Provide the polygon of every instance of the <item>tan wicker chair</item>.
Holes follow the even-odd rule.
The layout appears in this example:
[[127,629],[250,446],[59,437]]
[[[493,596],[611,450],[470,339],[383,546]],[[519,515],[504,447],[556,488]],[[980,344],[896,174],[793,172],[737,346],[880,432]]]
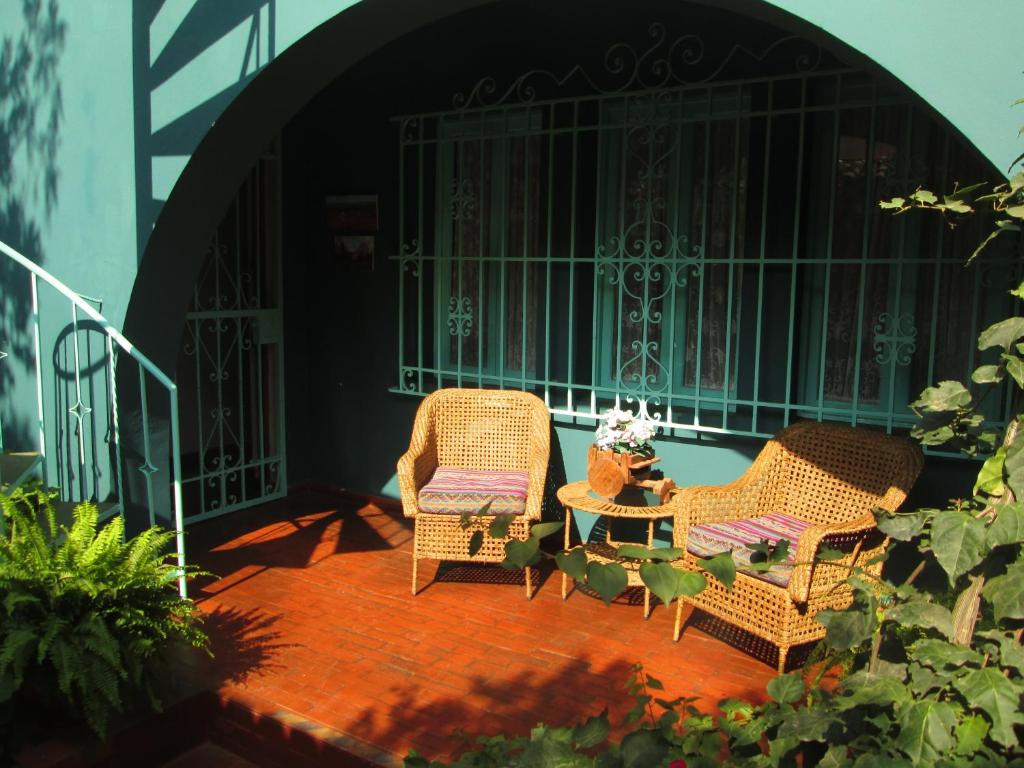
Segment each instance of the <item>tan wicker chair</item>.
[[[409,449],[398,462],[398,476],[404,515],[415,519],[412,585],[413,595],[417,593],[417,567],[419,559],[434,559],[493,563],[503,561],[505,544],[510,538],[527,539],[531,523],[540,520],[544,483],[549,459],[550,417],[545,404],[533,394],[509,390],[443,389],[426,396],[417,413]],[[507,538],[495,539],[485,535],[483,547],[471,558],[468,549],[472,531],[461,529],[459,515],[424,513],[419,508],[419,493],[439,466],[483,470],[520,470],[529,472],[525,511],[511,523]],[[531,568],[525,568],[527,598],[533,593]]]
[[[687,549],[690,526],[757,517],[779,511],[812,524],[794,543],[795,559],[788,585],[783,587],[738,571],[731,591],[708,573],[708,587],[698,596],[686,599],[694,606],[778,647],[778,669],[783,672],[789,647],[821,639],[827,630],[814,617],[822,609],[843,609],[852,602],[852,589],[844,582],[853,564],[879,576],[882,563],[868,564],[884,551],[887,541],[876,529],[872,509],[895,511],[904,500],[923,464],[920,450],[906,440],[870,430],[803,421],[789,427],[767,443],[745,475],[725,486],[692,486],[677,493],[673,543],[685,552],[678,564],[690,570],[698,569],[697,560]],[[841,561],[811,564],[822,545],[845,552]],[[682,601],[676,609],[674,640],[679,640]]]

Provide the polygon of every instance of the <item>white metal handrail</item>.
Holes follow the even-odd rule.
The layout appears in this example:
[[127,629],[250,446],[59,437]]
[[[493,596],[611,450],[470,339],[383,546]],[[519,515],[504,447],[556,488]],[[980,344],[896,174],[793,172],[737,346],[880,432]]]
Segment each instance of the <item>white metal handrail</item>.
[[[177,387],[173,381],[101,314],[91,306],[77,293],[47,271],[5,243],[0,240],[0,251],[30,273],[39,448],[43,461],[45,480],[46,432],[43,387],[40,324],[39,279],[68,300],[72,308],[72,325],[74,333],[75,385],[78,399],[75,407],[82,407],[79,413],[72,411],[81,423],[82,414],[92,410],[82,402],[81,373],[77,333],[79,313],[94,322],[106,336],[106,362],[110,379],[109,406],[111,413],[118,491],[121,496],[119,514],[124,515],[124,487],[121,480],[122,461],[118,420],[114,346],[129,355],[138,365],[142,421],[144,465],[139,468],[145,476],[150,520],[154,522],[154,507],[153,474],[157,469],[152,462],[152,450],[146,387],[146,373],[167,392],[169,408],[170,455],[173,511],[176,539],[179,590],[182,596],[186,596],[183,512]],[[85,461],[84,431],[79,429],[79,461]]]

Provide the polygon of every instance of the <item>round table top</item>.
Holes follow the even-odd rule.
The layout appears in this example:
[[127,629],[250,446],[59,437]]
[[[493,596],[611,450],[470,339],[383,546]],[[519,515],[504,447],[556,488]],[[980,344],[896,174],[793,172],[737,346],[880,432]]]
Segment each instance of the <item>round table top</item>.
[[[665,504],[650,504],[648,499],[652,497],[656,502],[658,497],[634,486],[629,487],[613,501],[597,495],[590,487],[586,480],[566,484],[556,491],[557,498],[563,505],[581,511],[608,516],[647,519],[673,517],[676,507],[671,497]],[[636,493],[638,503],[630,505],[630,488],[634,489],[631,493]]]

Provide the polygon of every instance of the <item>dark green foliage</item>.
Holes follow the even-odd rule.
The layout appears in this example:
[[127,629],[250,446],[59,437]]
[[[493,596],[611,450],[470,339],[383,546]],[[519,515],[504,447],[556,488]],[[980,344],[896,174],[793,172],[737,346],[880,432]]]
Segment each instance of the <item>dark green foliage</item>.
[[152,528],[125,542],[123,522],[118,516],[100,528],[96,506],[85,502],[76,508],[71,528],[56,525],[50,493],[19,490],[0,497],[3,519],[0,538],[0,703],[38,705],[58,692],[68,714],[83,718],[100,737],[105,734],[112,713],[124,711],[126,702],[143,693],[158,707],[152,688],[162,651],[177,641],[204,648],[207,642],[192,602],[177,593],[178,569],[167,552],[175,533]]

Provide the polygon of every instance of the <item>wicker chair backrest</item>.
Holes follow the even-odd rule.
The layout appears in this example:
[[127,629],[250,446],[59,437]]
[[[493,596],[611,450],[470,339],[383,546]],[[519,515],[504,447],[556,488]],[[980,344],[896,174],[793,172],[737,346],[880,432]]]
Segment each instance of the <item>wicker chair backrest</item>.
[[814,422],[801,422],[787,428],[769,442],[758,461],[765,459],[765,466],[759,468],[765,485],[758,504],[758,514],[781,511],[816,524],[827,524],[857,520],[877,507],[894,512],[905,499],[922,467],[921,451],[907,440],[869,429]]
[[444,389],[431,394],[423,403],[436,446],[437,464],[443,466],[491,470],[531,470],[531,457],[540,449],[547,455],[549,420],[547,408],[541,400],[532,394],[510,390]]

